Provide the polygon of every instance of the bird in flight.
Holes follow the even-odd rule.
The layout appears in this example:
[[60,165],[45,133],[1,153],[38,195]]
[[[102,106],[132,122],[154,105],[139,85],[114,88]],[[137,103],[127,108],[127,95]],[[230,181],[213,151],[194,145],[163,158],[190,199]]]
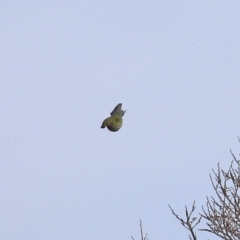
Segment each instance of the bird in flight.
[[122,126],[123,122],[123,120],[122,118],[126,111],[126,110],[124,111],[121,109],[122,105],[122,103],[119,103],[113,110],[110,114],[111,116],[105,119],[102,124],[101,127],[101,128],[105,128],[106,127],[111,131],[115,132],[119,130]]

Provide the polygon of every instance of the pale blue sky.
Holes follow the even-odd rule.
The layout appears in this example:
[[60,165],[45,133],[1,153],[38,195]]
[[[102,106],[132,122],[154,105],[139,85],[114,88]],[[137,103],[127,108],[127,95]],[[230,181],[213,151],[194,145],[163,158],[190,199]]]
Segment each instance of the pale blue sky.
[[[219,161],[224,168],[231,162],[230,147],[237,156],[240,148],[238,143],[240,115],[239,107],[240,97],[240,1],[31,1],[24,1],[1,1],[0,6],[0,64],[0,101],[1,107],[0,130],[0,240],[108,240],[139,239],[139,218],[143,221],[144,231],[148,233],[150,239],[188,239],[187,232],[172,215],[168,207],[169,203],[181,216],[184,212],[184,205],[190,205],[195,198],[199,211],[207,195],[213,193],[209,179],[209,174]],[[121,131],[114,133],[100,127],[102,122],[118,103],[123,103],[123,110],[127,109]]]

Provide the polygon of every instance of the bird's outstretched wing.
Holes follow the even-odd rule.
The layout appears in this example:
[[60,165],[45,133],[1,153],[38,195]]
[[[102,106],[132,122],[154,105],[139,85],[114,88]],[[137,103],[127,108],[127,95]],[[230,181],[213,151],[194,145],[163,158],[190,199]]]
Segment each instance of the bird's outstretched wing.
[[121,111],[122,103],[119,103],[113,110],[110,114],[112,116],[117,113]]

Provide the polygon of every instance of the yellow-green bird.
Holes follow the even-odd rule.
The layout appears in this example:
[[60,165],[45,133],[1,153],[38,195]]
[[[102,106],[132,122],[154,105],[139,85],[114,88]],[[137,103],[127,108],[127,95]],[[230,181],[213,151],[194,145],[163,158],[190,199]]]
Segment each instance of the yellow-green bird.
[[123,121],[122,117],[126,111],[121,110],[122,105],[123,104],[119,103],[110,114],[112,116],[107,118],[102,122],[101,128],[105,128],[106,127],[111,131],[115,132],[119,130],[122,127]]

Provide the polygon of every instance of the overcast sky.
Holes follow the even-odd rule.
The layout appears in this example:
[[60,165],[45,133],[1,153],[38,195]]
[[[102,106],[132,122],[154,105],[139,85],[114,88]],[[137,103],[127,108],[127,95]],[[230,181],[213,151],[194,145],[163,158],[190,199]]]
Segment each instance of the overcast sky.
[[[206,195],[214,194],[208,177],[212,168],[216,169],[218,161],[224,169],[228,167],[232,159],[229,148],[238,156],[240,150],[238,141],[240,117],[239,105],[240,99],[240,2],[215,0],[209,1],[72,1],[13,1],[0,2],[0,103],[1,107],[0,130],[0,240],[107,240],[140,239],[139,218],[143,220],[143,231],[149,235],[149,240],[162,239],[172,240],[188,239],[187,232],[173,216],[168,207],[168,203],[183,217],[185,204],[190,206],[195,198],[198,212],[206,201]],[[123,126],[117,133],[100,128],[103,121],[118,103],[122,103],[126,113],[123,118]],[[198,234],[203,238],[218,239],[210,235]]]

